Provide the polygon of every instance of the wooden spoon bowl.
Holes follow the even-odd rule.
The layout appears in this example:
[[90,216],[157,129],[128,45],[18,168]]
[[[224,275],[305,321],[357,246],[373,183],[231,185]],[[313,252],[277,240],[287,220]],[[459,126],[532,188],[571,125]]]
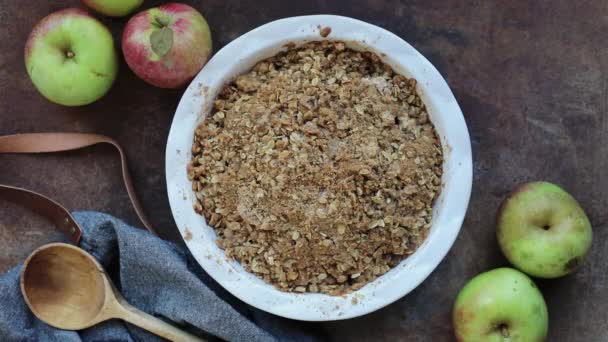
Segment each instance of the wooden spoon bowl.
[[27,304],[35,315],[44,322],[56,328],[70,330],[81,330],[106,320],[114,318],[119,318],[172,341],[202,341],[200,338],[178,329],[156,317],[147,314],[128,304],[124,298],[120,295],[99,263],[89,254],[83,250],[72,245],[61,243],[54,243],[43,246],[32,253],[26,260],[23,266],[21,276],[21,288],[23,296]]
[[103,271],[96,265],[96,261],[92,260],[79,249],[69,245],[62,244],[58,245],[52,244],[39,249],[28,258],[24,265],[21,284],[24,298],[35,315],[50,325],[63,329],[74,330],[84,329],[96,323],[95,319],[102,309],[105,301],[105,288]]

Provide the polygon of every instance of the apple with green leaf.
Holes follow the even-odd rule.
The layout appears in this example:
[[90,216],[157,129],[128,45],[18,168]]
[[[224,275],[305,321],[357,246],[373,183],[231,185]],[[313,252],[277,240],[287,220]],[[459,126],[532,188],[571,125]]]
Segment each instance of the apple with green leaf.
[[123,34],[122,43],[123,53],[127,63],[134,73],[147,82],[155,86],[163,88],[178,88],[185,85],[200,71],[211,55],[212,47],[211,33],[204,17],[195,9],[187,5],[179,3],[169,3],[137,14],[128,22]]
[[523,185],[516,190],[503,202],[497,218],[497,236],[500,247],[507,259],[520,270],[530,275],[543,278],[556,278],[567,274],[578,268],[584,260],[591,246],[592,240],[592,229],[590,221],[582,208],[572,196],[558,186],[547,182],[531,182]]
[[478,275],[467,283],[458,295],[453,308],[453,324],[456,337],[459,342],[505,341],[538,342],[545,340],[548,330],[548,312],[543,296],[533,281],[527,276],[521,272],[511,268],[498,268]]
[[82,0],[84,4],[98,12],[105,15],[115,17],[120,17],[125,16],[131,13],[143,3],[143,0]]
[[116,77],[118,68],[117,56],[112,36],[105,26],[82,9],[71,8],[54,12],[43,19],[35,26],[26,43],[25,50],[25,63],[27,72],[38,91],[50,101],[67,106],[74,106],[85,105],[95,101],[103,96],[111,87]]

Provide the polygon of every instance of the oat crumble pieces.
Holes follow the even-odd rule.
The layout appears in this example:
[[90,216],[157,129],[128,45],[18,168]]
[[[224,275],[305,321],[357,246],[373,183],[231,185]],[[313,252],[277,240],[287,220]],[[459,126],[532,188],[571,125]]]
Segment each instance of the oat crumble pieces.
[[425,238],[431,224],[432,206],[440,191],[443,159],[441,145],[421,99],[416,92],[416,81],[397,74],[374,53],[356,51],[346,48],[344,42],[312,42],[260,62],[251,70],[223,88],[215,102],[212,112],[196,129],[188,173],[198,200],[194,207],[217,232],[219,246],[246,269],[282,290],[294,292],[316,292],[339,295],[356,290],[385,273],[415,251]]

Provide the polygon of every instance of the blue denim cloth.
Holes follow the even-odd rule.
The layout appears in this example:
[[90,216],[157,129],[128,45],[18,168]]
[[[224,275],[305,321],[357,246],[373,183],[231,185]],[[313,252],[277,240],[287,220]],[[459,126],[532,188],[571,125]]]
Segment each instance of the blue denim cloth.
[[[217,338],[233,341],[309,341],[317,338],[303,331],[300,324],[255,309],[239,301],[230,295],[206,275],[190,254],[173,244],[162,240],[144,230],[131,227],[119,220],[108,215],[94,212],[78,212],[73,215],[83,228],[81,247],[96,257],[108,272],[125,298],[134,306],[204,338],[213,339]],[[85,330],[76,332],[59,330],[49,326],[34,317],[23,300],[19,285],[21,265],[0,276],[0,341],[96,341],[161,341],[161,339],[129,324],[116,320],[109,321]]]

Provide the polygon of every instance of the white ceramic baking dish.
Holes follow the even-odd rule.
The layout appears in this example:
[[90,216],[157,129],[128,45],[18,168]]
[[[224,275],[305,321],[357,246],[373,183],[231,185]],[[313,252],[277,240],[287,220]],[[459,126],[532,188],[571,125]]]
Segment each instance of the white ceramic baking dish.
[[[401,38],[379,27],[350,18],[326,15],[286,18],[266,24],[243,35],[226,46],[214,56],[188,87],[179,104],[171,127],[166,150],[166,171],[168,195],[174,219],[190,251],[207,273],[232,294],[252,306],[283,317],[311,321],[339,320],[359,316],[386,306],[407,294],[420,284],[435,268],[447,254],[458,234],[468,206],[472,183],[472,161],[469,134],[461,111],[445,80],[427,59]],[[186,166],[191,157],[191,148],[195,127],[210,111],[214,98],[225,84],[251,68],[257,62],[283,51],[288,43],[302,44],[310,41],[323,39],[345,41],[350,48],[374,51],[398,73],[418,79],[418,89],[442,142],[444,154],[443,192],[435,204],[432,227],[426,240],[415,253],[380,278],[355,292],[344,296],[332,296],[320,294],[298,294],[282,292],[246,271],[236,262],[227,259],[223,251],[215,245],[216,234],[193,209],[195,197],[186,173]],[[331,34],[325,38],[320,35],[321,28],[331,27]]]

